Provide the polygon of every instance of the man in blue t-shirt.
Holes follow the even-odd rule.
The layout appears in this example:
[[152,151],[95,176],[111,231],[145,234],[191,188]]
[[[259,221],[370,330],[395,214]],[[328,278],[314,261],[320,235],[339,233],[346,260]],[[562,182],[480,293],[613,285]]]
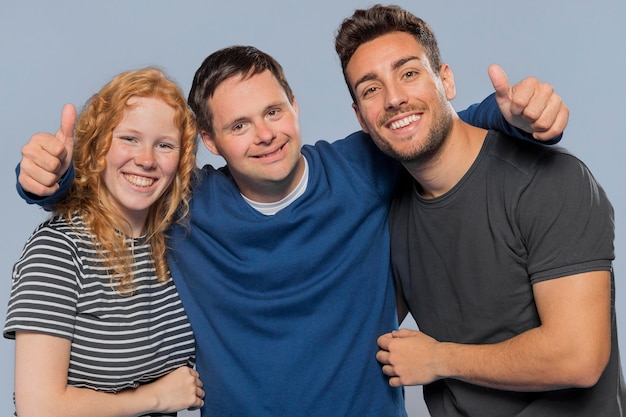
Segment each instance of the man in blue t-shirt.
[[[298,105],[279,64],[272,57],[253,47],[238,46],[218,50],[206,59],[196,73],[188,100],[198,119],[202,141],[209,150],[227,160],[225,168],[204,167],[194,190],[188,225],[174,225],[170,235],[169,266],[196,336],[197,364],[206,392],[203,416],[406,416],[402,388],[390,387],[376,359],[376,337],[397,328],[395,296],[389,258],[388,210],[402,166],[381,153],[362,131],[341,140],[302,146],[298,121]],[[19,179],[26,192],[44,195],[57,192],[56,196],[37,202],[51,205],[72,178],[71,172],[63,178],[58,191],[57,179],[70,166],[73,123],[71,109],[63,114],[62,126],[57,135],[35,135],[24,149]],[[532,78],[515,90],[506,83],[495,83],[500,107],[507,116],[519,97],[523,107],[539,108],[536,118],[547,115],[559,135],[565,123],[559,115],[568,112],[554,93],[532,94],[542,84]],[[501,116],[493,97],[461,114],[469,121],[486,120],[485,126],[516,133]],[[557,113],[552,106],[556,97]]]

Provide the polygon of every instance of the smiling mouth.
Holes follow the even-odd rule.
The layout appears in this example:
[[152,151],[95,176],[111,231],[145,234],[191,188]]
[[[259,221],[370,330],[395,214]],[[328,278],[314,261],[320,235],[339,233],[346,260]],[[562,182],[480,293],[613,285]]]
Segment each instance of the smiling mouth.
[[274,156],[280,153],[283,149],[285,145],[282,145],[282,146],[275,150],[275,151],[268,153],[256,156],[256,158],[261,158],[259,159],[268,158]]
[[155,183],[156,179],[141,176],[135,175],[124,174],[124,178],[130,183],[135,186],[145,188],[152,186]]
[[421,117],[421,115],[415,115],[415,114],[406,117],[402,119],[395,121],[394,122],[390,124],[390,128],[393,130],[399,129],[405,127],[411,123],[418,121]]

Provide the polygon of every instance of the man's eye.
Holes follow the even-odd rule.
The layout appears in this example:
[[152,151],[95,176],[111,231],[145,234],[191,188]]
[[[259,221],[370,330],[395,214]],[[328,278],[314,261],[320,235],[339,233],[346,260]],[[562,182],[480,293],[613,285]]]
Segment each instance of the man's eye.
[[363,90],[362,96],[363,95],[365,97],[377,91],[378,90],[377,87],[370,87],[368,88]]

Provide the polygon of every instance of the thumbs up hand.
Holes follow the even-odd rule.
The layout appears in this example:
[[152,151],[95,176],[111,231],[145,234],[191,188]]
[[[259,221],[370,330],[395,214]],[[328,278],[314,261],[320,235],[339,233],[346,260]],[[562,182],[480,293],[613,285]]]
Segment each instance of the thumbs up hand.
[[74,129],[76,121],[76,108],[71,104],[66,104],[62,111],[60,129],[53,135],[46,133],[39,133],[32,136],[27,144],[22,147],[22,159],[20,163],[20,173],[18,179],[19,183],[26,192],[40,196],[47,196],[53,194],[58,188],[58,181],[67,170],[72,160],[74,141]]
[[497,65],[490,65],[489,70],[489,75],[496,93],[496,100],[503,115],[510,124],[533,135],[536,140],[549,140],[561,134],[567,125],[570,112],[561,99],[554,91],[553,87],[549,84],[540,82],[537,78],[531,77],[524,79],[517,84],[511,87],[503,69]]

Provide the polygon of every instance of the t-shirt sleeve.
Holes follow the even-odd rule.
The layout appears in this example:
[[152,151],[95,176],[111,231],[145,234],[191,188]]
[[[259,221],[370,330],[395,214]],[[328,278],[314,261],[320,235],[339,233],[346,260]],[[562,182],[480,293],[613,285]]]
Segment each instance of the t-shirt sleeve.
[[551,152],[539,161],[534,177],[520,197],[518,213],[521,231],[525,239],[528,252],[528,272],[533,283],[545,280],[598,270],[610,270],[614,254],[614,211],[604,191],[583,162],[571,155],[559,152]]
[[492,93],[480,103],[473,104],[466,109],[458,112],[459,117],[465,122],[474,126],[489,130],[496,130],[516,138],[530,141],[539,142],[545,144],[554,144],[559,142],[562,138],[562,134],[548,141],[537,141],[528,133],[509,124],[501,113],[495,98],[495,93]]
[[31,331],[71,339],[73,335],[74,324],[77,310],[79,265],[75,247],[67,236],[48,227],[39,227],[27,241],[20,258],[15,264],[13,270],[12,286],[3,337],[13,339],[16,331]]

